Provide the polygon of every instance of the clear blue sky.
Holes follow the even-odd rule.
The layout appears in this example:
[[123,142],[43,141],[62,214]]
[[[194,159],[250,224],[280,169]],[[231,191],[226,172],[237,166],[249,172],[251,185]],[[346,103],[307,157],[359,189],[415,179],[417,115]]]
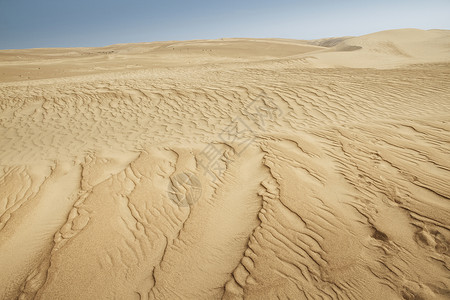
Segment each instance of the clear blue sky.
[[409,28],[432,29],[430,28],[450,29],[450,0],[407,0],[403,1],[391,0],[368,1],[310,0],[304,1],[280,0],[276,1],[258,0],[191,1],[171,0],[152,1],[136,0],[121,1],[113,0],[0,0],[0,49],[51,47],[103,46],[118,43],[234,37],[273,37],[307,39],[336,36],[359,35],[387,29]]

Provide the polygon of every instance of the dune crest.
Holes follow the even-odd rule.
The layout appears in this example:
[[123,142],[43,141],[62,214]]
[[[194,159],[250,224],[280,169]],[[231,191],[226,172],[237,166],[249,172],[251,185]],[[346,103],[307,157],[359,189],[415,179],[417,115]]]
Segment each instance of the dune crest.
[[[449,62],[450,56],[449,52],[450,40],[450,30],[430,30],[408,29],[402,29],[400,30],[391,30],[374,33],[358,37],[346,38],[331,47],[329,51],[314,56],[318,61],[319,66],[332,67],[373,68],[391,68],[404,66],[412,64],[433,63]],[[327,39],[315,44],[323,45],[327,45]],[[329,41],[333,42],[333,38]]]

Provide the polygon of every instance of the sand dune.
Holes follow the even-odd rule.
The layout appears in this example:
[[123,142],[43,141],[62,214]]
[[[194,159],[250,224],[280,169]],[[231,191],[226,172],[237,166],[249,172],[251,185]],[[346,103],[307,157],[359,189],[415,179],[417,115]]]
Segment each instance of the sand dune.
[[[320,65],[328,67],[376,68],[390,68],[403,66],[411,64],[434,63],[447,62],[450,57],[450,34],[448,30],[435,30],[404,29],[379,32],[358,37],[344,39],[340,42],[333,45],[330,52],[322,53],[316,56]],[[327,40],[315,44],[322,45],[326,45]],[[333,43],[334,39],[329,40]]]
[[449,259],[450,223],[450,31],[409,29],[381,32],[363,36],[305,41],[274,39],[228,39],[115,45],[99,48],[0,50],[0,299],[414,299],[448,299],[450,294]]

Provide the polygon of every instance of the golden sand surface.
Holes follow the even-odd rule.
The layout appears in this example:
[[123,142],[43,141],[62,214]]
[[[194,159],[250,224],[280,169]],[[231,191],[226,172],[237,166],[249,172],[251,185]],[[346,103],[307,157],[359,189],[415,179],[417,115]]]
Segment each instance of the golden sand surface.
[[278,39],[228,39],[122,44],[99,48],[0,50],[0,299],[450,299],[450,31],[405,29],[380,32],[358,37],[333,38],[310,41]]

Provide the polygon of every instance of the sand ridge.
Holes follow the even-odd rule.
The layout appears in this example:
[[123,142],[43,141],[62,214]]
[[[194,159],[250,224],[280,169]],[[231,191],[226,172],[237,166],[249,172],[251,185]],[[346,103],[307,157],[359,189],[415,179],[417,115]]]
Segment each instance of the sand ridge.
[[450,191],[450,65],[448,31],[424,31],[408,29],[375,33],[367,36],[307,41],[272,39],[231,39],[114,45],[102,48],[0,50],[0,264],[0,299],[307,299],[447,299],[449,291]]

